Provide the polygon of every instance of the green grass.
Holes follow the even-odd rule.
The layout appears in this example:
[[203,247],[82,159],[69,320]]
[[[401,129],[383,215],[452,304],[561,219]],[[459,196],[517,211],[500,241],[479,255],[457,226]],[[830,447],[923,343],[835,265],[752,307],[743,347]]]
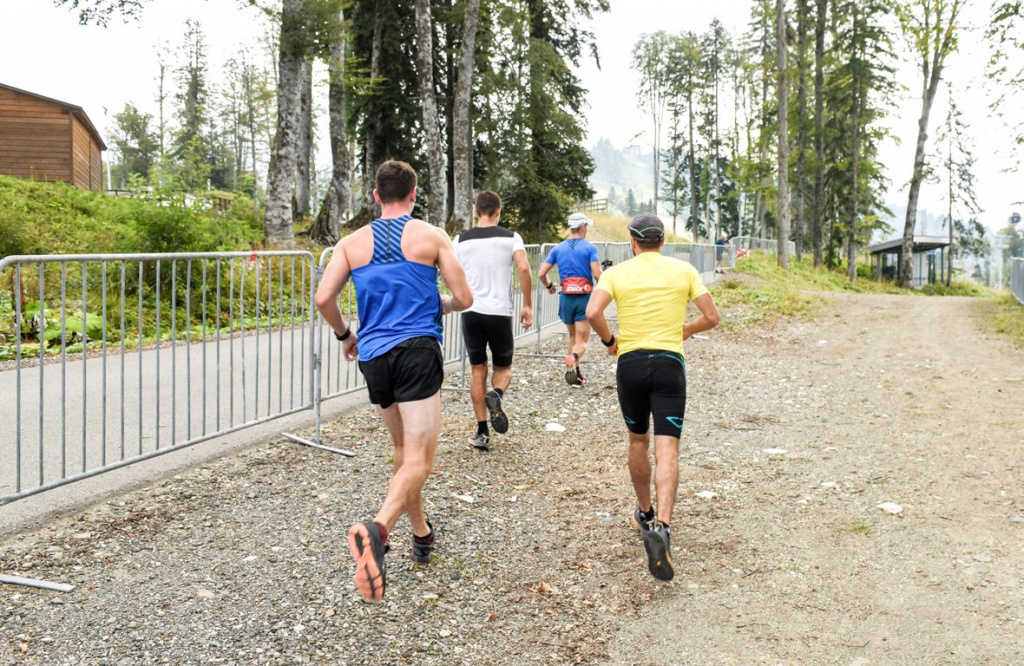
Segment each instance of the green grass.
[[989,330],[995,333],[1005,335],[1020,347],[1024,347],[1024,305],[1018,301],[1008,292],[993,292],[985,298],[979,300],[977,308],[983,325]]
[[871,522],[861,519],[855,519],[851,524],[850,528],[853,533],[868,536],[872,533],[874,526]]
[[163,203],[144,198],[115,197],[58,183],[39,182],[0,176],[0,256],[23,254],[180,252],[196,252],[256,248],[262,237],[262,228],[254,222],[252,202],[244,195],[237,195],[225,213],[212,211],[203,200],[187,206],[179,194],[163,193]]
[[814,266],[811,257],[805,257],[800,263],[791,257],[789,270],[779,268],[775,254],[754,252],[747,258],[738,260],[735,271],[730,271],[728,275],[710,288],[717,304],[726,314],[721,325],[734,328],[800,315],[812,316],[819,313],[826,301],[821,292],[884,293],[912,293],[887,283],[878,283],[861,277],[852,285],[844,272]]
[[862,276],[852,285],[844,271],[814,268],[808,256],[800,263],[791,258],[789,271],[778,268],[776,255],[754,252],[749,258],[738,260],[736,269],[710,287],[717,305],[723,312],[722,327],[737,328],[799,315],[814,316],[821,311],[826,302],[825,293],[896,294],[929,297],[955,296],[975,298],[978,319],[987,330],[1007,337],[1020,347],[1024,348],[1024,306],[1007,291],[998,291],[965,279],[955,279],[951,287],[931,285],[919,290],[901,288],[890,282],[878,282]]
[[[627,227],[632,218],[626,216],[592,213],[586,213],[594,222],[594,227],[597,233],[587,237],[591,240],[605,240],[609,242],[629,242],[629,234]],[[671,230],[671,219],[664,219],[667,230],[667,242],[674,243],[691,243],[691,237],[683,233],[673,234]],[[683,232],[685,225],[683,221],[677,221],[677,230]]]
[[[235,195],[228,210],[217,212],[201,198],[194,204],[186,204],[182,193],[160,192],[158,202],[151,193],[135,198],[115,197],[58,183],[38,182],[0,176],[0,256],[68,254],[202,252],[257,249],[262,241],[262,226],[253,221],[253,203],[246,195]],[[35,300],[43,302],[50,325],[58,317],[63,297],[68,316],[82,309],[84,298],[89,317],[100,316],[102,299],[106,288],[108,343],[116,343],[121,337],[117,312],[117,267],[112,268],[104,288],[95,268],[83,279],[79,263],[66,266],[68,290],[66,295],[61,293],[61,264],[49,264],[42,268],[44,288],[40,295],[40,270],[34,265],[21,268],[19,295],[13,269],[0,276],[0,361],[12,358],[19,335],[15,321],[15,296],[24,314]],[[192,321],[186,321],[182,307],[174,314],[181,338],[186,329],[201,330],[202,318],[200,277],[210,274],[207,266],[198,262],[192,265]],[[126,336],[137,334],[138,278],[133,265],[126,276]],[[144,333],[141,345],[155,341],[155,296],[149,286],[143,290],[145,310],[142,315]],[[167,339],[170,328],[170,286],[166,265],[161,280],[160,300],[163,306],[161,339]],[[39,332],[29,324],[21,334],[22,356],[38,353]],[[238,288],[238,298],[247,297],[247,325],[257,323],[253,318],[255,290],[251,280]],[[212,333],[224,315],[208,302],[205,314]],[[73,353],[81,349],[80,340],[69,337],[66,352]],[[46,354],[61,353],[59,340],[43,349]],[[189,264],[183,262],[175,269],[182,280]],[[270,324],[272,313],[259,313],[261,323]],[[184,282],[178,282],[179,306]],[[155,281],[149,275],[147,285]]]

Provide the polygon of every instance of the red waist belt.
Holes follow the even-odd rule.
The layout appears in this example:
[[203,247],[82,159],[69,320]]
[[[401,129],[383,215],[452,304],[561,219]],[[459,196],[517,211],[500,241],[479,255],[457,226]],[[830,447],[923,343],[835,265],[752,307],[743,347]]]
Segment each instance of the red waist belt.
[[592,289],[592,284],[590,280],[580,277],[572,277],[561,280],[561,285],[562,293],[569,295],[578,295],[591,293]]

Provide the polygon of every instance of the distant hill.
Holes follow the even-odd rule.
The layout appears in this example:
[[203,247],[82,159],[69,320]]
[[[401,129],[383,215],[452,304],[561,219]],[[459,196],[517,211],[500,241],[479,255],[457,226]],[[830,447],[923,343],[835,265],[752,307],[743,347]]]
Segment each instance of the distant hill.
[[605,198],[613,186],[619,199],[624,199],[628,190],[632,189],[638,200],[649,200],[653,195],[653,155],[651,149],[644,149],[636,145],[631,145],[624,148],[616,148],[609,139],[602,138],[589,150],[595,162],[595,170],[590,179],[590,185],[596,191],[595,198]]

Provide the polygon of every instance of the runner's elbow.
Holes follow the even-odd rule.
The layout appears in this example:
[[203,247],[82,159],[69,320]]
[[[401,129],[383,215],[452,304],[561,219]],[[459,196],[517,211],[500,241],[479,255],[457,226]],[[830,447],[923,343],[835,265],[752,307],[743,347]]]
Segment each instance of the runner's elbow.
[[453,293],[452,308],[455,311],[463,311],[471,307],[474,301],[474,297],[471,290],[466,290],[459,293]]
[[321,312],[332,303],[336,301],[337,295],[329,290],[327,289],[319,288],[315,294],[314,301],[317,308]]

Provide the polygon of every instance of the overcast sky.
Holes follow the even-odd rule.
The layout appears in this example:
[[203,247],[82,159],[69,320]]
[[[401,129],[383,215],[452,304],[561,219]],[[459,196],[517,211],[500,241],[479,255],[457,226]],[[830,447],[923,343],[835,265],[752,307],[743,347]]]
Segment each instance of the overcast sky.
[[[0,79],[2,83],[84,107],[101,133],[107,135],[108,118],[130,101],[155,114],[156,48],[166,44],[175,50],[181,42],[188,17],[201,21],[209,48],[208,61],[216,69],[243,44],[257,50],[259,35],[265,31],[265,20],[253,9],[240,9],[236,0],[151,0],[139,22],[124,24],[114,20],[108,28],[81,26],[71,12],[53,7],[49,0],[6,0],[0,30]],[[751,0],[717,0],[711,3],[676,0],[611,0],[612,12],[596,16],[592,25],[602,62],[600,71],[589,61],[579,71],[585,87],[589,89],[587,123],[591,143],[604,136],[620,147],[632,142],[650,146],[650,120],[636,108],[636,74],[629,69],[631,49],[642,34],[657,30],[702,32],[716,15],[733,35],[746,28]],[[962,54],[950,62],[946,78],[953,81],[977,138],[977,170],[983,223],[992,228],[1002,228],[1011,210],[1024,211],[1024,174],[1001,173],[1012,164],[1008,153],[1009,135],[985,106],[993,91],[986,89],[983,67],[986,53],[977,36],[967,35],[962,42]],[[896,103],[897,112],[887,122],[903,143],[886,145],[881,156],[892,184],[888,199],[893,204],[906,204],[906,182],[910,177],[918,116],[920,109],[918,76],[908,62],[899,76],[908,89]],[[921,200],[932,213],[943,214],[946,208],[940,186],[926,186]],[[932,136],[945,114],[945,92],[932,115]],[[983,23],[988,0],[975,0],[973,21]],[[1017,107],[1024,109],[1024,94],[1018,93]]]

